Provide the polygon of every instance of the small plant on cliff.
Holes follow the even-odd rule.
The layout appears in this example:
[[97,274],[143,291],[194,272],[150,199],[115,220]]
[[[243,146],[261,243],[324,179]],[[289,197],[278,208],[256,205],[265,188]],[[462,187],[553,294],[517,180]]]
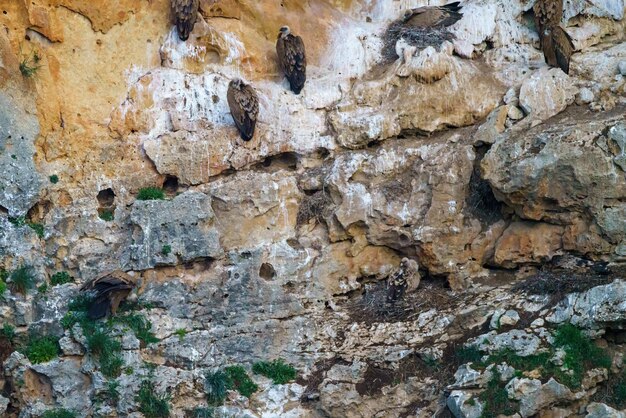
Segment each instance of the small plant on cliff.
[[105,330],[98,329],[93,332],[91,332],[87,338],[87,344],[90,352],[95,355],[98,356],[102,373],[108,377],[116,377],[120,375],[123,364],[123,361],[120,355],[121,349],[121,344],[110,336]]
[[41,224],[39,223],[29,222],[27,223],[30,228],[33,229],[38,236],[38,237],[43,238],[44,236],[44,226]]
[[32,272],[32,267],[28,265],[22,265],[11,273],[10,278],[11,287],[14,292],[18,292],[24,294],[30,289],[34,287],[35,282],[35,278]]
[[163,245],[162,248],[161,252],[164,256],[168,256],[171,252],[172,250],[171,245],[167,244],[165,245]]
[[49,336],[37,337],[31,336],[26,347],[25,348],[24,353],[33,364],[47,362],[58,356],[59,351],[58,338],[53,336]]
[[284,384],[296,378],[296,369],[285,363],[280,358],[271,362],[266,362],[262,361],[254,364],[252,369],[254,373],[262,375],[271,379],[276,384]]
[[205,388],[207,392],[207,400],[210,405],[221,405],[226,397],[227,391],[233,387],[233,382],[229,375],[222,371],[218,371],[214,373],[207,373],[205,381]]
[[14,339],[16,335],[15,329],[12,325],[5,323],[0,331],[0,336],[5,337],[8,341],[12,342]]
[[4,280],[2,279],[0,279],[0,299],[3,299],[3,296],[6,290],[7,286]]
[[164,192],[162,189],[154,187],[146,187],[148,188],[143,188],[139,190],[137,197],[138,200],[164,200]]
[[567,372],[560,372],[555,374],[555,378],[560,382],[572,388],[576,388],[580,387],[585,371],[594,368],[600,367],[609,369],[611,366],[611,358],[604,350],[597,346],[575,326],[570,324],[566,324],[559,327],[554,334],[554,342],[555,346],[562,347],[566,353],[563,359],[563,365]]
[[184,328],[180,328],[176,330],[175,333],[179,338],[180,341],[183,341],[187,333],[187,332]]
[[114,215],[113,211],[109,210],[101,210],[103,211],[99,212],[99,218],[107,222],[110,222],[114,220]]
[[73,412],[66,409],[55,409],[53,410],[49,410],[45,412],[41,416],[41,418],[76,418],[76,414]]
[[484,408],[480,418],[495,418],[501,414],[508,415],[514,414],[518,410],[516,403],[508,399],[508,393],[501,381],[501,377],[495,365],[492,369],[492,376],[487,385],[486,389],[479,396],[480,400],[484,402]]
[[165,395],[160,395],[156,393],[153,382],[149,380],[144,380],[141,384],[139,391],[136,397],[136,400],[139,404],[139,411],[143,413],[146,418],[164,418],[169,417],[170,412],[169,401],[169,397]]
[[58,272],[52,275],[50,279],[50,284],[53,286],[61,285],[67,283],[73,282],[73,278],[67,272],[63,271],[62,272]]
[[199,407],[194,409],[191,413],[191,417],[194,418],[213,418],[215,417],[213,408],[203,408]]
[[111,318],[110,322],[122,324],[127,326],[134,332],[136,337],[139,339],[143,346],[153,343],[160,341],[158,340],[152,331],[152,324],[142,315],[137,313],[133,313],[122,316],[118,316]]
[[32,51],[31,54],[24,57],[21,59],[19,66],[20,71],[24,77],[29,78],[35,75],[40,68],[39,63],[41,59],[37,51]]
[[54,175],[49,176],[49,181],[53,184],[54,184],[58,183],[59,179],[58,175],[54,174]]
[[17,227],[21,227],[25,225],[26,225],[26,218],[23,216],[20,216],[16,217],[9,217],[8,219],[10,223]]
[[44,226],[41,224],[28,221],[26,219],[23,215],[18,217],[9,217],[8,219],[10,223],[17,227],[22,227],[26,225],[33,229],[40,238],[43,238],[44,234]]
[[249,398],[252,394],[258,390],[258,386],[252,381],[245,370],[242,366],[236,365],[238,366],[230,366],[225,368],[224,371],[232,381],[232,388],[235,389],[242,395]]

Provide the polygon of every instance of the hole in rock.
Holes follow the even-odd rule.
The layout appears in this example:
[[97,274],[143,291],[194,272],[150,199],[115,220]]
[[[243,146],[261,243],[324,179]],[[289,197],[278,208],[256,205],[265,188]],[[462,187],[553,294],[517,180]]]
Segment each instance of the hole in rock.
[[259,272],[259,276],[264,279],[267,280],[271,280],[276,276],[276,272],[273,266],[269,263],[263,263],[260,268]]
[[99,192],[97,196],[97,200],[99,205],[98,210],[98,214],[101,219],[108,221],[112,221],[115,208],[115,194],[111,188],[107,188]]
[[114,203],[115,195],[115,194],[111,188],[107,188],[107,189],[102,190],[98,193],[97,198],[98,202],[101,207],[112,207]]
[[179,188],[179,182],[177,176],[167,175],[163,184],[163,189],[166,194],[171,195],[175,195]]

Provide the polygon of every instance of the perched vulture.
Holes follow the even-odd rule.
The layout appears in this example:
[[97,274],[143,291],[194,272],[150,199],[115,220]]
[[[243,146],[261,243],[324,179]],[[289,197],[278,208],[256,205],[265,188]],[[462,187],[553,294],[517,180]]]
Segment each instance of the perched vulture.
[[410,26],[418,28],[441,28],[450,26],[462,18],[462,14],[458,11],[461,9],[460,2],[455,2],[440,6],[426,6],[413,9],[406,11],[403,18],[403,22],[406,26]]
[[303,87],[306,80],[306,60],[304,44],[301,37],[292,34],[288,26],[283,26],[280,29],[276,44],[276,48],[279,64],[281,69],[286,76],[290,84],[291,89],[295,94],[299,94]]
[[229,83],[227,95],[227,99],[231,114],[243,140],[248,142],[253,137],[259,109],[258,98],[255,91],[250,85],[246,84],[240,79],[234,79]]
[[179,37],[183,41],[187,40],[194,27],[197,18],[199,6],[199,0],[171,0],[171,6]]
[[570,37],[560,25],[563,14],[563,0],[538,0],[533,7],[535,18],[535,24],[539,35],[541,47],[544,53],[545,60],[547,64],[553,67],[560,67],[565,73],[569,73],[570,58],[574,51],[574,47]]
[[135,285],[134,278],[119,270],[104,274],[84,284],[80,290],[92,294],[94,298],[92,303],[89,307],[87,314],[90,319],[98,319],[107,316],[108,314],[115,315],[119,305],[128,295]]
[[416,261],[404,257],[401,261],[399,268],[393,272],[388,278],[387,302],[392,303],[401,298],[406,290],[415,290],[419,285],[420,278],[418,270],[418,265]]

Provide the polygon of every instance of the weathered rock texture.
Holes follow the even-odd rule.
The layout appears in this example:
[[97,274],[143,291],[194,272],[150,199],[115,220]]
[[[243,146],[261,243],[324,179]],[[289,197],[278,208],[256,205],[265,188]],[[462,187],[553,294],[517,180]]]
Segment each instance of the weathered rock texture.
[[[569,75],[546,66],[532,21],[533,0],[487,0],[464,2],[462,19],[449,29],[455,38],[422,50],[401,39],[394,47],[398,58],[390,62],[382,52],[386,27],[408,8],[447,1],[330,0],[263,2],[248,0],[201,0],[199,18],[187,42],[180,42],[171,21],[169,1],[4,0],[0,12],[0,266],[10,272],[25,264],[31,266],[35,284],[22,295],[8,276],[10,290],[0,297],[0,323],[16,326],[17,338],[0,337],[0,410],[12,417],[36,417],[54,407],[72,409],[80,416],[140,416],[137,392],[142,381],[151,379],[158,393],[171,394],[172,416],[188,416],[195,407],[207,407],[205,374],[232,365],[282,358],[296,367],[300,378],[283,386],[254,374],[260,390],[248,399],[232,391],[217,412],[242,417],[366,417],[431,416],[438,411],[477,418],[488,406],[480,394],[498,366],[505,395],[522,416],[623,416],[622,406],[593,396],[619,376],[619,367],[588,370],[582,389],[566,388],[557,376],[517,375],[510,365],[491,365],[481,371],[460,363],[452,353],[461,343],[474,342],[485,352],[506,348],[520,355],[534,355],[552,346],[552,328],[567,321],[606,337],[616,365],[623,352],[623,275],[614,272],[626,259],[626,24],[624,0],[566,1],[562,23],[576,46]],[[129,329],[116,328],[114,337],[120,341],[123,373],[107,379],[79,326],[66,330],[60,325],[80,284],[107,270],[132,271],[137,280],[133,306],[150,321],[158,341],[145,345]],[[581,274],[610,274],[615,283],[576,294],[555,290],[552,298],[510,291],[509,282],[553,267]],[[301,95],[293,95],[278,68],[274,50],[278,29],[286,23],[305,40],[307,55],[307,81]],[[229,114],[225,89],[235,76],[251,81],[259,95],[260,111],[254,140],[242,142]],[[421,286],[391,303],[386,279],[405,256],[419,262]],[[60,336],[60,357],[37,365],[13,350],[33,333]],[[136,200],[140,188],[164,187],[165,200]],[[67,270],[77,283],[50,286],[51,275]]]

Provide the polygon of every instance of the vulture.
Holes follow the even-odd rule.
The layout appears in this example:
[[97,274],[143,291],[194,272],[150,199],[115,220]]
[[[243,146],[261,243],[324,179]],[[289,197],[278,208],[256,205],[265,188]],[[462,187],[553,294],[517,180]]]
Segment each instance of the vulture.
[[440,6],[426,6],[408,10],[404,14],[403,21],[404,25],[417,28],[442,28],[450,26],[462,18],[462,14],[458,11],[461,9],[460,2],[455,2]]
[[420,277],[419,275],[417,262],[406,257],[404,257],[401,261],[399,268],[394,271],[388,278],[387,303],[393,303],[402,297],[406,290],[409,289],[409,291],[414,290],[419,286]]
[[231,80],[228,87],[227,98],[231,114],[243,140],[248,142],[253,137],[259,109],[258,98],[254,89],[239,78]]
[[288,26],[284,26],[280,28],[277,40],[276,47],[279,65],[281,69],[289,81],[291,90],[297,95],[302,89],[306,80],[306,60],[304,44],[301,37],[292,34]]
[[569,73],[570,58],[574,51],[574,47],[570,37],[560,25],[563,14],[563,0],[538,0],[533,7],[535,18],[535,24],[539,35],[541,47],[543,51],[546,63],[551,66],[561,68],[565,73]]
[[186,41],[192,31],[197,19],[199,4],[199,0],[171,0],[171,6],[179,37],[182,41]]
[[115,315],[120,303],[125,299],[134,287],[135,283],[133,277],[121,271],[117,270],[109,273],[104,274],[86,283],[81,287],[81,291],[83,291],[93,295],[93,300],[88,309],[87,314],[90,319],[101,319],[109,314]]

